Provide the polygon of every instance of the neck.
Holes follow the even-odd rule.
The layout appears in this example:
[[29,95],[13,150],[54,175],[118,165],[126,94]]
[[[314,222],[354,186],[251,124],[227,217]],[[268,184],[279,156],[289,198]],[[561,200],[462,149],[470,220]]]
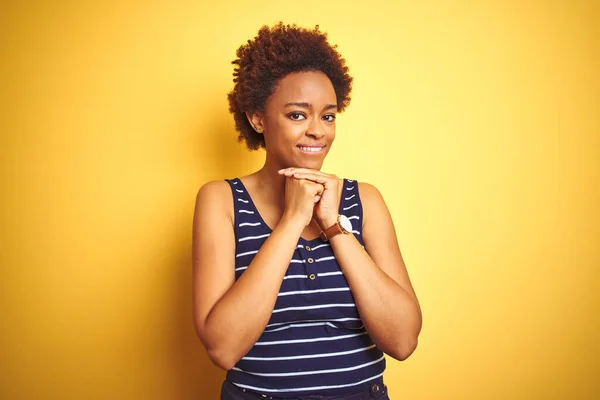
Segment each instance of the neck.
[[285,182],[286,178],[278,173],[279,169],[285,168],[267,159],[262,168],[255,173],[258,188],[264,196],[275,201],[283,210],[285,203]]

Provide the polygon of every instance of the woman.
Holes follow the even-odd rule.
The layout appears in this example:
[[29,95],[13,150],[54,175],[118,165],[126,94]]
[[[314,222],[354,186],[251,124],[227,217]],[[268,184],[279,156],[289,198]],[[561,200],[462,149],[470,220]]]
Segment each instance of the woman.
[[352,79],[343,59],[318,26],[310,30],[280,23],[273,27],[262,27],[257,36],[238,49],[233,90],[228,97],[239,135],[249,149],[266,148],[266,161],[261,169],[248,176],[206,183],[198,192],[194,218],[193,246],[195,327],[213,363],[228,371],[221,392],[221,399],[289,398],[388,399],[382,377],[385,366],[384,353],[403,361],[414,351],[421,326],[421,311],[400,253],[390,214],[379,191],[369,184],[340,178],[319,170],[335,139],[335,116],[349,104]]

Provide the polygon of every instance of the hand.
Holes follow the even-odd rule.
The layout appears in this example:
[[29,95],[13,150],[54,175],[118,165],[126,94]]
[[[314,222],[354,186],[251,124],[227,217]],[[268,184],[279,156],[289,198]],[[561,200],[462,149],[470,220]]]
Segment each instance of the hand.
[[336,176],[331,174],[327,174],[316,170],[304,168],[293,168],[280,169],[279,174],[301,181],[307,181],[316,183],[321,185],[324,189],[319,200],[315,203],[313,215],[323,230],[331,226],[337,221],[339,210],[339,206],[341,191],[343,187],[342,180]]
[[321,199],[324,189],[323,185],[309,180],[302,180],[286,176],[285,195],[285,202],[284,215],[289,217],[293,220],[300,219],[306,227],[310,224],[314,214],[315,203],[318,203]]

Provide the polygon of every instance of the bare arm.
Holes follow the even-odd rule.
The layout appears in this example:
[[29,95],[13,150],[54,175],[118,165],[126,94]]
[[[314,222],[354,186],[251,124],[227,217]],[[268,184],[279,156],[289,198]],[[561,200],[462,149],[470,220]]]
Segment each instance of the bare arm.
[[296,211],[300,208],[304,208],[310,222],[314,194],[321,186],[303,184],[302,193],[292,192],[296,200],[286,202],[287,208],[278,224],[239,279],[235,282],[235,236],[233,226],[233,210],[231,190],[226,181],[215,181],[204,185],[198,192],[194,216],[193,241],[193,292],[195,328],[213,362],[226,370],[231,369],[254,345],[264,330],[271,316],[283,278],[291,260],[301,234],[306,225],[306,219]]
[[337,259],[346,277],[354,297],[361,317],[370,336],[382,351],[399,360],[407,359],[416,348],[422,324],[421,310],[400,252],[392,219],[381,195],[375,187],[363,183],[359,184],[363,208],[363,238],[365,245],[365,250],[353,235],[338,235],[331,239],[331,244]]

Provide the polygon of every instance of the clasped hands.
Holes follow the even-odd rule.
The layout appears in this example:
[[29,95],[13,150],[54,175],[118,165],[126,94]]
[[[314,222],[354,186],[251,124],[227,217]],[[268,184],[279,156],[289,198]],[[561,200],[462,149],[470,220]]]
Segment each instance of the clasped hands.
[[320,193],[320,197],[317,197],[313,212],[313,219],[315,219],[322,229],[326,229],[336,223],[338,217],[338,213],[340,200],[340,193],[343,187],[342,180],[335,175],[331,174],[327,174],[320,171],[306,168],[300,168],[292,167],[279,170],[278,173],[289,179],[305,180],[320,184],[324,188]]

